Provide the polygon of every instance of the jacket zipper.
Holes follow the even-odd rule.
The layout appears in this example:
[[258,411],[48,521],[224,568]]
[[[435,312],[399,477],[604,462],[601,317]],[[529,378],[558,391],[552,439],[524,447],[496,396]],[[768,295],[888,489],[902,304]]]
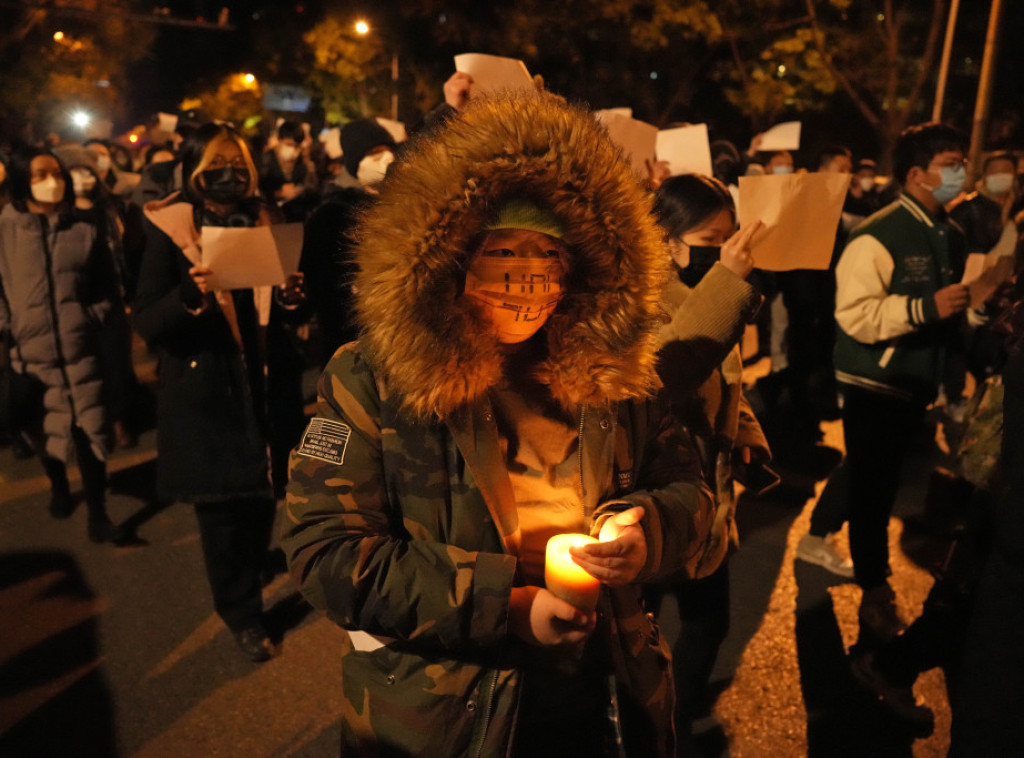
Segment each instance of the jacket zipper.
[[[67,371],[66,362],[60,335],[60,326],[56,300],[57,296],[53,271],[53,258],[48,236],[48,222],[45,216],[40,216],[39,220],[44,254],[46,261],[46,273],[49,290],[48,302],[53,323],[53,338],[61,375],[68,392],[68,398],[73,424],[76,418],[76,414],[71,384]],[[56,229],[53,237],[56,241]]]
[[487,691],[486,698],[486,706],[484,711],[483,720],[479,729],[479,739],[476,749],[473,753],[477,758],[482,756],[486,734],[493,711],[493,706],[494,694],[499,676],[499,672],[495,670],[492,675]]
[[580,409],[580,418],[578,432],[578,468],[581,500],[580,505],[584,520],[586,519],[586,511],[585,504],[586,494],[583,473],[583,443],[586,405],[582,405]]

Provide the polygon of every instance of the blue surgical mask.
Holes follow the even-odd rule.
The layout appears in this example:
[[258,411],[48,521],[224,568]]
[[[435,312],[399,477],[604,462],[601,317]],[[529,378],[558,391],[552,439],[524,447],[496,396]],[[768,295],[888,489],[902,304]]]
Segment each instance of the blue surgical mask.
[[944,205],[954,199],[962,192],[967,176],[965,168],[962,164],[955,167],[943,167],[940,172],[942,180],[940,186],[933,188],[923,185],[930,190],[934,198],[939,204]]

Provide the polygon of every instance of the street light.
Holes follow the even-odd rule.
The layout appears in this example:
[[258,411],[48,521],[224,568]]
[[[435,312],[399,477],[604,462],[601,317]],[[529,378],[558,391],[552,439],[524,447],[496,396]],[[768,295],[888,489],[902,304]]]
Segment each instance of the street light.
[[71,114],[71,122],[77,127],[84,130],[90,124],[91,120],[90,114],[82,110],[78,110]]
[[255,83],[256,77],[251,73],[247,73],[242,77],[247,85],[251,85]]
[[[396,121],[398,120],[398,92],[399,62],[397,45],[392,52],[391,61],[391,79],[392,83],[391,106],[391,118]],[[355,21],[354,28],[357,34],[364,36],[368,34],[371,30],[369,23],[362,19]]]

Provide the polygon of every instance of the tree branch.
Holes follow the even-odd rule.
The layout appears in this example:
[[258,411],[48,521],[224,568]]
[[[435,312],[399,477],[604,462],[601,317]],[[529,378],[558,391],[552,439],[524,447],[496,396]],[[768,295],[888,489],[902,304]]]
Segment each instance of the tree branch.
[[879,114],[875,112],[855,88],[850,80],[837,68],[824,44],[824,34],[819,25],[814,0],[805,0],[816,47],[829,72],[853,101],[855,105],[868,122],[875,128],[880,128],[882,121]]
[[907,97],[907,105],[906,110],[907,114],[912,113],[915,106],[930,75],[937,52],[944,14],[944,5],[942,0],[933,0],[933,9],[928,36],[924,52],[922,56],[920,69]]

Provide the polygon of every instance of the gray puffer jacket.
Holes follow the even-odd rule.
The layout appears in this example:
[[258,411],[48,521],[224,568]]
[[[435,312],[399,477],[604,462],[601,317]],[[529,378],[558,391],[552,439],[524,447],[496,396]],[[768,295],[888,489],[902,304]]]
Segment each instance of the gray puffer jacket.
[[101,333],[116,301],[116,282],[110,258],[92,225],[63,216],[55,223],[45,216],[17,210],[8,204],[0,214],[0,330],[9,329],[13,338],[12,363],[16,371],[32,374],[45,384],[43,429],[47,454],[67,462],[70,453],[72,424],[81,428],[87,434],[94,452],[102,461],[110,448],[108,416],[105,408]]

